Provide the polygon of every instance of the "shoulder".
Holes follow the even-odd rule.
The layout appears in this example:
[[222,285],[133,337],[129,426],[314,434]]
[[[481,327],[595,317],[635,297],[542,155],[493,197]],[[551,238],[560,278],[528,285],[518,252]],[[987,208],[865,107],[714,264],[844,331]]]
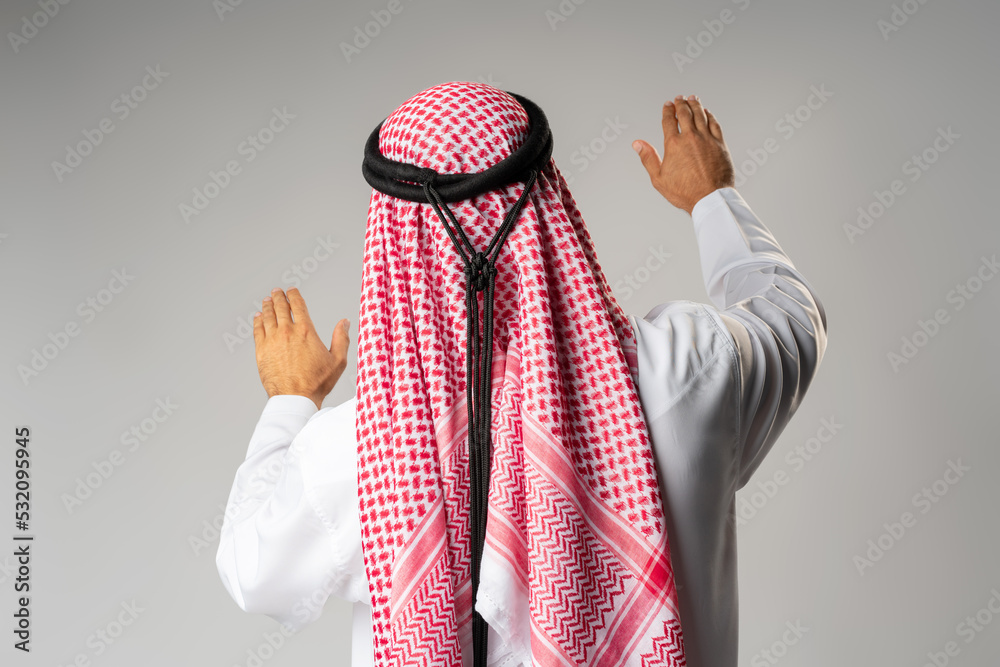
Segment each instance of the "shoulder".
[[639,370],[639,389],[643,403],[649,406],[652,412],[647,418],[652,419],[668,409],[685,395],[696,389],[704,392],[708,383],[714,385],[722,391],[715,392],[719,400],[728,393],[725,388],[738,389],[740,378],[739,347],[731,327],[742,327],[739,323],[723,316],[711,305],[685,300],[675,300],[655,306],[644,318],[629,317],[636,335]]
[[709,305],[687,300],[677,300],[658,305],[642,318],[629,316],[636,334],[638,354],[654,369],[666,370],[670,377],[679,380],[691,377],[716,358],[728,356],[734,362],[736,357],[736,345],[730,325],[716,309]]
[[355,419],[356,396],[333,407],[324,407],[313,415],[298,434],[293,444],[302,451],[305,458],[310,458],[327,456],[331,447],[336,442],[335,449],[344,449],[344,442],[354,442],[356,438]]
[[342,428],[348,425],[353,429],[354,425],[357,396],[356,393],[353,397],[335,406],[329,407],[324,407],[312,416],[307,426],[316,422],[324,428],[338,427]]
[[356,396],[333,407],[324,407],[315,414],[297,436],[294,446],[298,448],[302,461],[302,474],[308,488],[316,488],[324,485],[343,483],[353,478],[356,462],[356,435],[355,418]]

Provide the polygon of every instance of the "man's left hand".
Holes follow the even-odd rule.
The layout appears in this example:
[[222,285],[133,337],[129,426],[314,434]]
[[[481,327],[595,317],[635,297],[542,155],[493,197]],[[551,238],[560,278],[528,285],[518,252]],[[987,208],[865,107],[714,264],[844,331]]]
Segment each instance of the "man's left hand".
[[271,297],[263,299],[261,312],[255,315],[253,332],[259,376],[269,397],[282,394],[302,395],[311,399],[320,408],[325,397],[333,388],[347,366],[347,352],[350,340],[348,335],[349,321],[343,318],[335,327],[329,348],[320,340],[298,288],[290,288],[286,295],[280,288],[274,288]]

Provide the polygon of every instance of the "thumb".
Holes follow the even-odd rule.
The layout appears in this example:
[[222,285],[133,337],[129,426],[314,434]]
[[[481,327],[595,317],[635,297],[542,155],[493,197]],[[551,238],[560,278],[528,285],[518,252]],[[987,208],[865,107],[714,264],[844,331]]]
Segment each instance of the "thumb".
[[637,152],[643,165],[647,171],[651,179],[656,178],[659,174],[661,164],[661,160],[655,148],[643,140],[635,140],[632,144],[633,149]]
[[349,331],[350,321],[346,318],[339,321],[333,332],[330,350],[335,356],[340,356],[346,358],[347,350],[349,346],[350,340],[348,332]]

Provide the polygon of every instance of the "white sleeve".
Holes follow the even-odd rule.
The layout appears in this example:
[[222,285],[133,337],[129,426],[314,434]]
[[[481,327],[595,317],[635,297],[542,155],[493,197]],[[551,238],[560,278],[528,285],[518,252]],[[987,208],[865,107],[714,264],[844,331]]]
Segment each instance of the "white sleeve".
[[782,249],[773,236],[734,188],[721,188],[699,201],[691,212],[698,242],[704,281],[710,298],[717,309],[707,308],[718,317],[732,335],[738,353],[741,379],[740,402],[740,463],[738,489],[745,485],[773,445],[799,406],[823,357],[827,342],[827,322],[825,310],[813,289]]
[[668,531],[688,665],[736,667],[739,641],[736,494],[748,481],[801,402],[826,348],[826,314],[815,294],[770,233],[733,188],[721,188],[698,201],[692,213],[705,283],[712,305],[680,300],[660,304],[642,319],[630,318],[637,334],[640,396],[655,452]]
[[239,607],[248,612],[265,614],[296,631],[318,619],[330,594],[351,601],[370,602],[365,578],[357,504],[354,399],[334,408],[318,410],[309,397],[282,394],[269,398],[249,444],[246,458],[237,471],[226,510],[216,561],[223,584]]

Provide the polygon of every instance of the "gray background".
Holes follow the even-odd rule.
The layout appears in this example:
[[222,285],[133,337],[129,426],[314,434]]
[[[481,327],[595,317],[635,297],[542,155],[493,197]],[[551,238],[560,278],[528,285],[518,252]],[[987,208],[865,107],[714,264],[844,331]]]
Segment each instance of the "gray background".
[[[1000,249],[996,220],[997,3],[990,2],[817,2],[757,0],[673,3],[563,0],[509,3],[402,1],[402,9],[349,61],[340,48],[389,4],[246,0],[221,15],[210,0],[69,2],[34,33],[22,23],[41,10],[37,1],[5,0],[0,10],[3,134],[0,273],[4,294],[0,507],[2,543],[12,545],[14,426],[32,428],[33,650],[29,657],[12,649],[13,546],[0,547],[3,664],[68,665],[81,653],[95,665],[252,665],[276,622],[240,611],[224,591],[214,564],[217,541],[206,527],[217,520],[266,397],[258,381],[251,338],[239,338],[240,327],[274,286],[288,288],[293,265],[314,269],[300,286],[324,340],[342,316],[357,322],[364,229],[370,189],[360,175],[363,141],[375,125],[411,95],[446,80],[484,81],[540,103],[554,128],[555,157],[584,213],[604,268],[627,312],[640,315],[673,298],[707,301],[690,218],[657,195],[629,144],[636,137],[661,145],[660,106],[675,94],[697,93],[720,121],[743,178],[738,189],[817,290],[830,316],[829,349],[807,398],[739,500],[749,519],[739,530],[741,665],[922,665],[953,640],[958,650],[949,665],[988,665],[1000,654],[1000,618],[972,633],[959,624],[1000,600],[1000,541],[997,536],[996,352],[989,333],[996,328],[1000,281],[989,281],[960,309],[947,295]],[[268,667],[349,664],[349,605],[331,599],[322,617],[263,660]],[[243,168],[204,210],[186,223],[178,208],[233,158]],[[266,126],[276,106],[296,116],[252,162],[238,152],[239,143]],[[906,189],[853,243],[844,229],[898,178]],[[894,369],[887,358],[941,308],[949,317],[908,362]],[[107,117],[115,127],[61,182],[53,167]],[[117,448],[125,459],[84,501],[67,509],[65,498]],[[179,406],[132,452],[120,442],[121,433],[151,417],[159,398]],[[124,119],[111,104],[142,82],[147,65],[168,73]],[[134,600],[143,611],[111,646],[87,640]],[[80,328],[36,376],[19,374],[56,333],[75,323]],[[101,293],[120,270],[135,277],[90,319],[77,306]],[[942,479],[950,459],[970,469],[954,484],[939,481],[937,502],[915,505],[913,496]],[[352,363],[325,404],[337,405],[353,395],[356,366]],[[819,433],[829,441],[803,466],[789,459]],[[868,568],[855,563],[882,534],[891,548]],[[904,163],[924,151],[936,161],[914,182]],[[916,520],[898,540],[885,531],[908,510]],[[339,245],[325,262],[308,263],[320,239]],[[672,257],[652,274],[643,268],[653,246]],[[786,622],[809,628],[794,644],[784,643]],[[603,145],[599,139],[609,119],[627,127]],[[958,138],[936,155],[934,140],[948,127]],[[673,57],[691,44],[705,46],[680,68]],[[790,136],[778,121],[798,112],[803,120]],[[820,429],[824,418],[843,425],[831,439]],[[744,162],[773,139],[761,166]],[[805,108],[814,86],[832,95]],[[878,22],[891,23],[895,5],[898,29],[883,35]],[[33,34],[15,50],[9,32]],[[601,153],[588,161],[580,150],[590,144]],[[626,292],[625,276],[644,282]]]

